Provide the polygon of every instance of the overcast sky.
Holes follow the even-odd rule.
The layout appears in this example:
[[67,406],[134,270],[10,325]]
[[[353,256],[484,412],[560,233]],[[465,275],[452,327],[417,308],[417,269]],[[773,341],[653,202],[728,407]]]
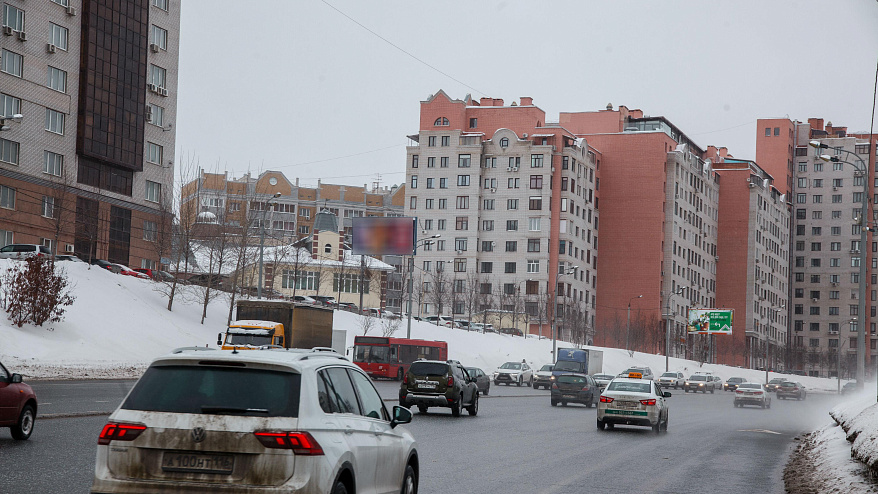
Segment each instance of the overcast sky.
[[225,0],[188,0],[182,1],[177,135],[178,165],[193,158],[206,170],[239,175],[277,169],[307,185],[323,182],[358,185],[380,180],[382,186],[404,182],[406,135],[418,133],[419,102],[441,89],[454,98],[490,96],[510,102],[527,95],[556,122],[560,111],[596,111],[610,104],[642,109],[649,116],[665,116],[704,149],[707,145],[726,146],[735,157],[754,159],[757,118],[787,117],[803,121],[817,116],[855,131],[869,131],[878,52],[878,4],[875,0],[595,1],[559,1],[259,0],[244,3]]

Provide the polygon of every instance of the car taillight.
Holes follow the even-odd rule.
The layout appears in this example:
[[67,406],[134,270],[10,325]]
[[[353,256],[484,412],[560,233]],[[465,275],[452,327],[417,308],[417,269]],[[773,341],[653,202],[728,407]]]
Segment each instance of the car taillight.
[[737,391],[736,389],[736,394],[743,394],[744,392],[742,390],[738,389]]
[[408,374],[405,374],[403,381],[403,384],[408,384],[409,382],[409,378]]
[[307,432],[289,431],[258,431],[253,433],[263,446],[274,449],[287,449],[292,450],[295,455],[307,455],[311,456],[324,455],[324,451],[314,438]]
[[447,386],[449,387],[453,386],[454,382],[454,378],[451,376],[449,376],[447,382]]
[[121,423],[116,423],[110,422],[105,425],[100,433],[98,443],[100,445],[108,445],[112,440],[123,441],[131,441],[137,438],[147,427],[139,424]]
[[601,396],[600,398],[600,402],[605,403],[612,403],[614,400],[614,398],[605,396]]
[[656,403],[656,399],[647,399],[645,400],[640,400],[640,403],[647,406],[654,406]]
[[590,389],[589,386],[585,386],[580,390],[583,391],[588,391]]
[[764,393],[761,391],[756,391],[756,392],[752,394],[756,395],[761,395]]

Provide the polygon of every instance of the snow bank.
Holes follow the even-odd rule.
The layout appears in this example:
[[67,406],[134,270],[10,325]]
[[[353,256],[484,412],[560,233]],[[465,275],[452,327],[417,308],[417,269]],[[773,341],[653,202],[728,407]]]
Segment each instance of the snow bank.
[[846,434],[846,439],[851,442],[850,448],[852,456],[866,464],[872,472],[878,474],[878,404],[876,404],[876,391],[873,384],[847,401],[837,406],[830,411],[830,415],[842,428]]

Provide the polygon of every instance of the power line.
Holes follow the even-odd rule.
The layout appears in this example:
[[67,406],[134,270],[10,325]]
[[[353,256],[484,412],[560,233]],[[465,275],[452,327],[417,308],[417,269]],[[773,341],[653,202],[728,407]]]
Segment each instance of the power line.
[[325,4],[343,16],[367,31],[406,55],[440,74],[441,74],[471,90],[478,94],[483,95],[487,94],[459,80],[426,62],[380,35],[340,10],[325,0],[320,0]]

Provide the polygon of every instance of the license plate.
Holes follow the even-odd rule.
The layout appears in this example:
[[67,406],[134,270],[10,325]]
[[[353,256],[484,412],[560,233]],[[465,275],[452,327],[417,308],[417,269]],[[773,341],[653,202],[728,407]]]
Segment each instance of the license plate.
[[563,398],[570,399],[576,399],[576,396],[574,395],[563,395]]
[[627,415],[644,416],[648,415],[646,411],[626,410],[610,409],[606,409],[605,412],[606,414],[615,415]]
[[435,389],[437,385],[436,383],[431,382],[429,383],[419,383],[419,388],[422,388]]
[[636,402],[620,401],[619,401],[614,404],[616,406],[613,408],[628,409],[633,409],[638,408],[638,404]]
[[208,473],[231,474],[234,466],[234,457],[229,455],[165,452],[162,457],[162,470],[173,472],[189,472]]

